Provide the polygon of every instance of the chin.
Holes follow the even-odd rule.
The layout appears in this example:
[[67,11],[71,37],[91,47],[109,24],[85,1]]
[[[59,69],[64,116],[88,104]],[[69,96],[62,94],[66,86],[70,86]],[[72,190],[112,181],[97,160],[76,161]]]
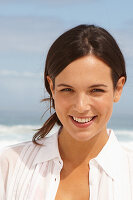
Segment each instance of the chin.
[[92,139],[94,136],[90,135],[89,136],[87,131],[87,133],[80,132],[82,133],[80,133],[75,136],[76,135],[72,136],[75,140],[76,140],[80,142],[86,142]]

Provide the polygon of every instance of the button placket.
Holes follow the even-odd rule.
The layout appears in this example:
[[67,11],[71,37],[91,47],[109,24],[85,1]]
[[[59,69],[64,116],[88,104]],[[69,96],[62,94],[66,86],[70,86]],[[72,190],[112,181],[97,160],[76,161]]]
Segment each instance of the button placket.
[[89,180],[90,194],[90,200],[93,200],[91,199],[96,200],[97,198],[97,183],[98,185],[97,181],[98,177],[98,173],[97,162],[96,164],[95,160],[93,160],[89,162],[90,171],[89,172]]
[[54,161],[55,167],[54,165],[53,177],[52,179],[53,181],[52,191],[54,192],[52,192],[50,200],[56,199],[55,198],[58,188],[60,180],[60,172],[62,168],[63,164],[60,160],[56,159]]

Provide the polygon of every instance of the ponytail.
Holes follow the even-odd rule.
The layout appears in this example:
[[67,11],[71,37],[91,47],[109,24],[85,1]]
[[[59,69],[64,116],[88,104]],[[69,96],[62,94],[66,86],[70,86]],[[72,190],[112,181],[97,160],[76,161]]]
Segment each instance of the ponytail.
[[[38,130],[34,135],[32,139],[32,142],[35,144],[40,144],[36,142],[38,141],[36,140],[38,140],[45,137],[50,131],[53,127],[55,124],[56,122],[58,125],[62,125],[60,121],[57,116],[56,112],[50,116],[40,129],[38,129]],[[50,96],[50,114],[51,112],[51,108],[53,106],[54,108],[54,105],[53,105],[51,106],[51,101],[52,99],[52,104],[54,104],[53,100]],[[49,100],[48,97],[47,99],[43,99],[42,101],[46,101]]]

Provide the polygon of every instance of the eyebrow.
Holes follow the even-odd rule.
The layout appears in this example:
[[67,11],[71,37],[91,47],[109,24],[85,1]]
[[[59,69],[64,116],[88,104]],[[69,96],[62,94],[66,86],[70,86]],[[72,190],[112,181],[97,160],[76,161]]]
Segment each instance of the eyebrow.
[[61,83],[63,84],[58,84],[57,87],[72,87],[72,86],[65,84]]
[[[108,86],[104,84],[96,84],[92,85],[88,88],[101,87],[106,87],[107,89]],[[67,84],[61,83],[62,84],[58,84],[57,87],[71,87],[71,88],[73,87]]]
[[95,84],[91,86],[88,88],[99,87],[106,87],[107,89],[108,86],[104,84]]

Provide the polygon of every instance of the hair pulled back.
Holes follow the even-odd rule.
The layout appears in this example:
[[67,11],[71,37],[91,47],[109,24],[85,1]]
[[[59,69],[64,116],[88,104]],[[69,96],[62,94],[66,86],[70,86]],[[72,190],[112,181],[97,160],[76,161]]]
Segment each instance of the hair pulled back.
[[[100,27],[93,25],[84,25],[84,24],[75,27],[67,31],[60,36],[52,45],[49,50],[47,55],[45,67],[44,78],[45,87],[51,98],[43,99],[43,101],[50,100],[50,111],[52,106],[54,109],[54,103],[48,81],[46,80],[49,75],[52,80],[54,86],[56,76],[68,65],[73,61],[81,57],[92,54],[93,55],[100,59],[111,68],[113,85],[115,90],[118,79],[123,76],[127,79],[124,58],[121,51],[114,38],[104,29]],[[55,112],[44,124],[39,130],[33,137],[33,141],[35,144],[37,140],[46,136],[50,130],[51,130],[55,123],[61,125],[61,123],[57,116]]]

